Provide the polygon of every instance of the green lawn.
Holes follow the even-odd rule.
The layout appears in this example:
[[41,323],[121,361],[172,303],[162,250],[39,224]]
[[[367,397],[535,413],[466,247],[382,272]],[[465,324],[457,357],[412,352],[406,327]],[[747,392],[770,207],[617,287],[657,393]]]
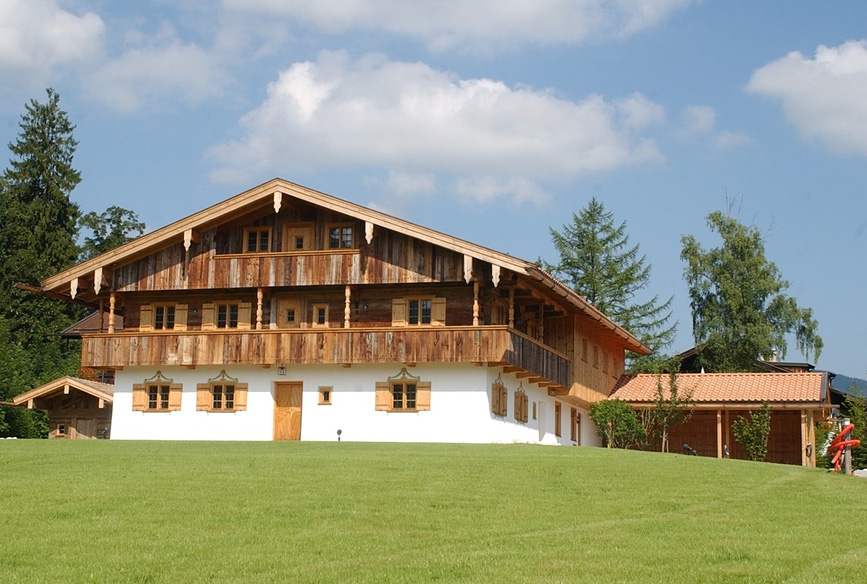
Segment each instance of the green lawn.
[[531,446],[328,443],[215,443],[0,440],[0,582],[644,582],[864,582],[867,568],[867,480],[788,466],[603,449]]

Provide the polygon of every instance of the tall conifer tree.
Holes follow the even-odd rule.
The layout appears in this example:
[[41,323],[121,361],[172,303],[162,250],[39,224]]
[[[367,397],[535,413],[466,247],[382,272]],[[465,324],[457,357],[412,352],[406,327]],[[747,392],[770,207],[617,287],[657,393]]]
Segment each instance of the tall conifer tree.
[[9,144],[13,158],[4,174],[0,197],[0,308],[10,322],[13,338],[28,344],[45,341],[70,322],[77,313],[70,305],[51,301],[13,288],[14,283],[38,285],[40,280],[73,264],[78,256],[78,247],[75,240],[80,212],[78,206],[69,200],[70,193],[80,181],[80,173],[71,166],[77,143],[72,135],[74,127],[59,105],[59,94],[48,88],[46,103],[31,100],[20,123],[21,131],[17,141]]
[[670,323],[672,298],[662,303],[656,295],[648,300],[638,300],[638,294],[649,285],[651,265],[646,262],[646,257],[639,254],[639,245],[630,246],[625,222],[615,225],[613,213],[606,211],[604,205],[594,197],[578,214],[572,213],[572,222],[563,226],[562,231],[550,230],[554,244],[560,256],[559,263],[548,267],[561,279],[614,321],[632,333],[654,352],[648,357],[630,358],[629,370],[640,371],[651,369],[651,365],[672,342],[676,329],[676,323]]
[[[59,105],[59,94],[48,88],[45,104],[31,99],[21,120],[18,140],[9,144],[12,158],[0,181],[0,341],[3,345],[4,371],[0,378],[0,399],[6,399],[61,375],[73,373],[78,365],[77,347],[65,347],[57,334],[82,314],[75,306],[49,299],[13,288],[15,283],[38,285],[40,280],[72,265],[78,255],[76,240],[79,209],[68,197],[80,180],[80,174],[71,166],[77,143],[72,135],[74,127]],[[43,436],[46,429],[45,417],[38,412],[0,406],[0,432],[21,437]]]

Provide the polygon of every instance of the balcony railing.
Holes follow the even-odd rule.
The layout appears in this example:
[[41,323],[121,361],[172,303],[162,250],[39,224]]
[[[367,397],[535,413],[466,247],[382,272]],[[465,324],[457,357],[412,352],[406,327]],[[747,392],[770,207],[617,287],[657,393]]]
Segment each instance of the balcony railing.
[[104,368],[136,366],[238,364],[270,365],[289,364],[335,364],[456,362],[495,363],[513,367],[556,386],[567,387],[571,385],[571,364],[568,357],[506,326],[470,327],[366,328],[227,331],[177,331],[104,333],[83,335],[82,366]]

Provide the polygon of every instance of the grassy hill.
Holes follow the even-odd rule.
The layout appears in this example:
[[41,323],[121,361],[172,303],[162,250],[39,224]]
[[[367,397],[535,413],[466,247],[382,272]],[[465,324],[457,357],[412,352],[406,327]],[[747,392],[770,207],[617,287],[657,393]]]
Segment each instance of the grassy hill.
[[867,481],[798,467],[604,449],[526,446],[327,443],[212,443],[0,440],[1,527],[0,582],[677,582],[863,582],[867,542]]

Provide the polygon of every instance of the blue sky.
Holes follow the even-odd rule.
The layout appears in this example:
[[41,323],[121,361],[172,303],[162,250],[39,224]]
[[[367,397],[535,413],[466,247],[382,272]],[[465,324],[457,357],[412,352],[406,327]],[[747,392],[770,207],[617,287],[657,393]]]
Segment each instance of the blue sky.
[[[72,196],[85,212],[118,205],[135,210],[152,230],[278,176],[525,259],[555,259],[547,228],[561,226],[594,195],[612,210],[653,266],[650,294],[674,298],[674,314],[680,323],[676,351],[692,346],[691,320],[680,252],[680,236],[693,233],[707,247],[718,244],[704,223],[708,212],[726,208],[765,234],[767,253],[791,284],[788,292],[815,312],[826,347],[817,366],[853,376],[867,375],[864,334],[865,245],[867,218],[867,2],[837,2],[641,0],[342,0],[158,0],[120,3],[107,0],[3,0],[0,7],[0,137],[5,145],[16,138],[25,101],[57,88],[80,141],[75,163],[84,178]],[[786,358],[801,360],[792,343]]]

